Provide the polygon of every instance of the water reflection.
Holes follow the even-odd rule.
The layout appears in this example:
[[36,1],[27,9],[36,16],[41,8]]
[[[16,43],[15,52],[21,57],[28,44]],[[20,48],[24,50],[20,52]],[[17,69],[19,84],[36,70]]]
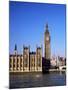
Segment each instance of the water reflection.
[[37,74],[39,73],[35,73],[21,74],[16,75],[14,74],[15,75],[10,75],[10,88],[24,88],[35,87],[39,87],[52,86],[59,86],[66,85],[66,77],[65,73],[61,73],[60,75],[60,72],[52,72],[54,73],[44,74],[41,73]]
[[41,75],[37,74],[36,77],[37,78],[41,77]]

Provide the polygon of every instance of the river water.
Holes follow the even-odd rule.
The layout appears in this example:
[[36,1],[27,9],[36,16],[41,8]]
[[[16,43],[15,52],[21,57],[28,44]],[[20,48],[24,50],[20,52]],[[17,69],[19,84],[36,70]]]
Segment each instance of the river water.
[[10,74],[9,81],[10,79],[9,83],[10,83],[9,87],[10,86],[9,88],[25,88],[38,87],[42,87],[55,86],[62,86],[66,85],[66,76],[65,72],[61,73],[63,72],[51,72],[47,74],[37,73],[29,73],[25,74],[27,73],[23,74],[24,73],[20,74]]

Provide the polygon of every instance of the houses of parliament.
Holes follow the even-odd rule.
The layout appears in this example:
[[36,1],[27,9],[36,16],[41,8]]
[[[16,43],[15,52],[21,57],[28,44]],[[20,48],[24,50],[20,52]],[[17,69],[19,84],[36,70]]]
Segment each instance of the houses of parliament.
[[[43,66],[42,61],[42,56],[43,58],[42,51],[42,46],[38,47],[36,47],[36,51],[35,52],[31,52],[30,50],[30,46],[26,47],[28,46],[23,46],[23,53],[22,54],[18,54],[17,45],[15,45],[14,52],[14,53],[9,55],[9,72],[42,72],[42,64]],[[51,42],[50,38],[50,34],[48,29],[48,25],[47,23],[45,27],[44,38],[44,59],[46,60],[50,60],[51,51],[50,50],[50,40]]]

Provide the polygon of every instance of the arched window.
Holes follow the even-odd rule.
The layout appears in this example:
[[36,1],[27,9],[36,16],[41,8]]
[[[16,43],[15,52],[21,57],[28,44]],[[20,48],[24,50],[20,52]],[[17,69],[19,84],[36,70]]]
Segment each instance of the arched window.
[[17,71],[19,67],[19,63],[18,65],[19,62],[19,59],[17,57]]
[[20,67],[22,70],[23,66],[23,62],[21,57],[20,59]]
[[13,70],[15,67],[15,58],[13,58]]

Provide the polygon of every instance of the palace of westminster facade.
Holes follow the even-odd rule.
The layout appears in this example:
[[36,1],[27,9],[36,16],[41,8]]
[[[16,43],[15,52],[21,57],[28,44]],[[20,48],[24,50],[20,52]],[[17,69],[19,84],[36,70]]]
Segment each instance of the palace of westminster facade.
[[[30,52],[30,45],[29,47],[23,46],[23,54],[18,54],[17,51],[17,45],[15,45],[14,52],[14,54],[10,54],[9,57],[9,71],[12,72],[40,72],[41,71],[42,73],[42,46],[40,47],[36,47],[36,52]],[[48,24],[46,24],[46,26],[44,34],[44,58],[46,59],[50,59],[50,36],[48,28]]]

